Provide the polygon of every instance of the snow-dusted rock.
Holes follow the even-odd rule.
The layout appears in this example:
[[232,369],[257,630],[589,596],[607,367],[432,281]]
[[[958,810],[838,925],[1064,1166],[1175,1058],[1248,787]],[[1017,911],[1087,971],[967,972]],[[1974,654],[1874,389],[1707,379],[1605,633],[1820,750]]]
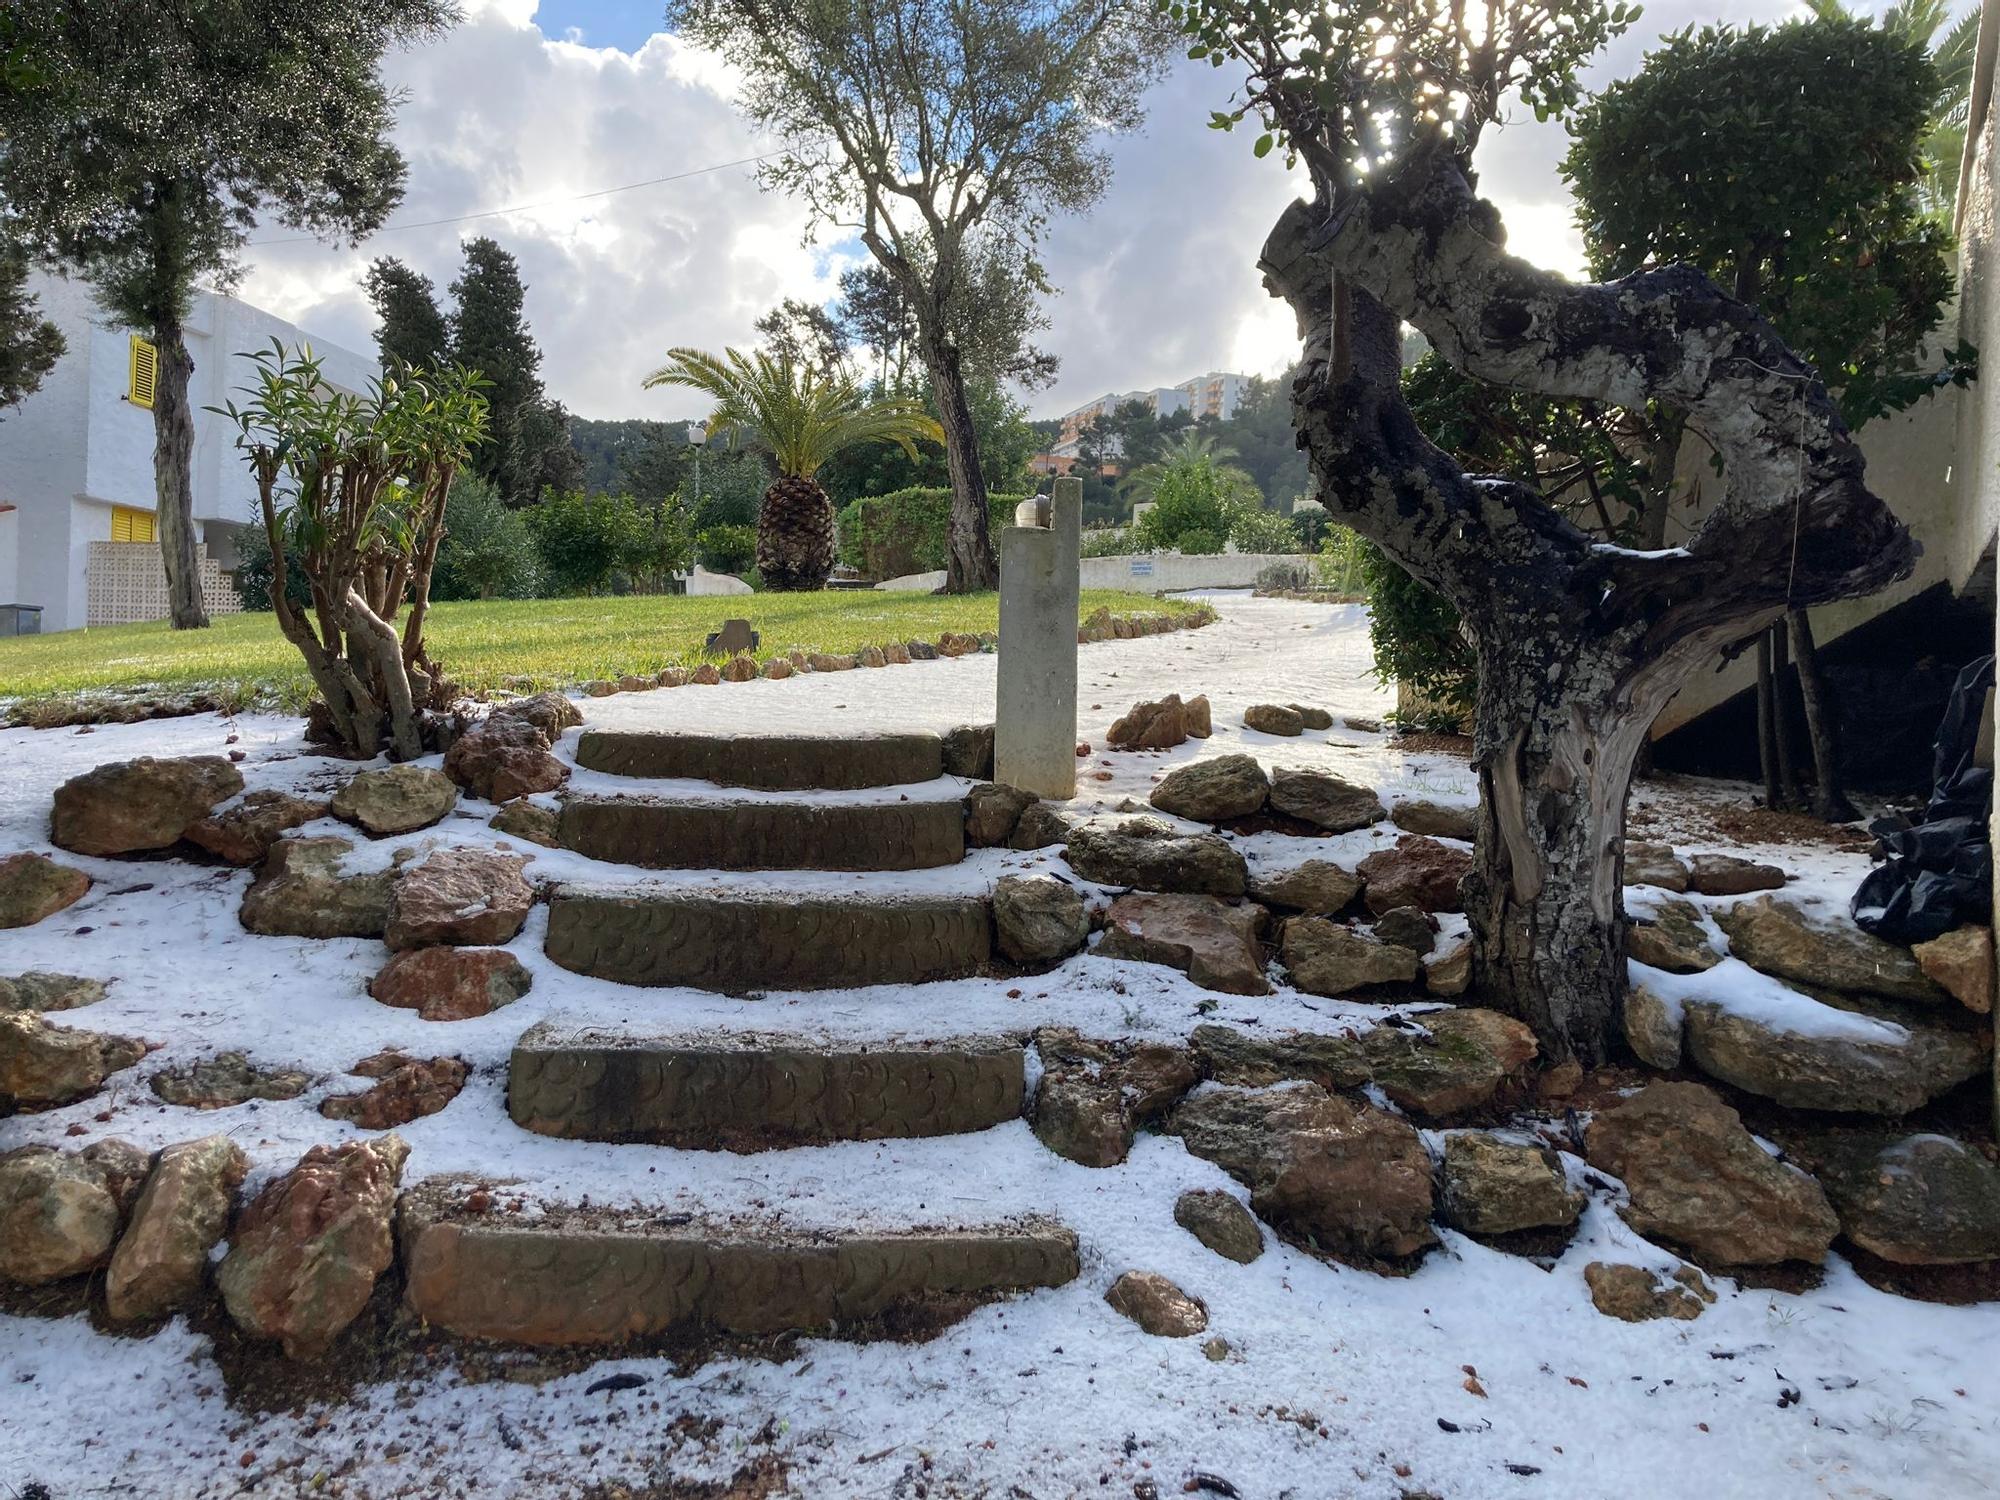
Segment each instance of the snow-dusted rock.
[[81,1008],[102,1001],[107,993],[106,985],[100,980],[43,971],[31,971],[11,978],[0,978],[0,1013],[33,1011],[45,1014]]
[[376,1080],[372,1087],[359,1093],[328,1097],[319,1108],[325,1118],[347,1121],[365,1130],[390,1130],[441,1111],[457,1097],[470,1073],[467,1063],[451,1056],[417,1060],[392,1049],[361,1060],[350,1071],[355,1075]]
[[1280,768],[1272,775],[1268,802],[1272,811],[1301,820],[1334,835],[1372,826],[1387,815],[1374,790],[1328,772]]
[[2000,1170],[1984,1154],[1955,1139],[1937,1134],[1897,1135],[1875,1132],[1845,1132],[1815,1140],[1807,1147],[1848,1241],[1890,1262],[1911,1265],[1949,1265],[2000,1259]]
[[369,994],[383,1004],[416,1011],[423,1020],[452,1021],[484,1016],[520,998],[530,990],[533,979],[515,956],[504,949],[433,947],[399,952],[369,983]]
[[1469,1131],[1448,1135],[1439,1176],[1441,1217],[1455,1228],[1477,1236],[1496,1236],[1534,1229],[1561,1229],[1576,1223],[1587,1195],[1569,1187],[1557,1153],[1549,1148],[1506,1141],[1485,1132]]
[[981,782],[970,789],[963,800],[965,819],[965,843],[972,847],[1000,847],[1009,842],[1025,809],[1038,800],[1033,794],[1005,783]]
[[1138,1044],[1088,1039],[1067,1028],[1048,1028],[1037,1034],[1036,1043],[1044,1070],[1029,1111],[1035,1136],[1052,1151],[1087,1167],[1113,1167],[1126,1159],[1137,1128],[1156,1119],[1193,1087],[1198,1077],[1187,1051],[1155,1042]]
[[244,1151],[224,1135],[168,1146],[158,1156],[132,1211],[131,1219],[112,1256],[106,1281],[106,1310],[114,1320],[127,1321],[158,1317],[192,1302],[201,1289],[211,1250],[225,1235],[235,1192],[248,1170]]
[[145,757],[102,765],[64,783],[55,793],[50,836],[59,847],[87,855],[114,855],[166,848],[178,842],[190,825],[245,786],[241,773],[223,756],[198,756],[167,759]]
[[459,793],[451,778],[433,768],[407,764],[360,771],[351,778],[332,797],[331,810],[335,816],[376,836],[403,834],[425,828],[443,819],[456,804]]
[[1204,758],[1179,767],[1168,773],[1149,794],[1153,806],[1168,814],[1201,822],[1216,823],[1257,812],[1264,806],[1271,784],[1254,756],[1238,754]]
[[183,837],[212,854],[234,865],[248,867],[260,863],[285,832],[329,814],[327,800],[306,798],[275,790],[264,789],[249,792],[239,800],[190,824]]
[[1676,856],[1671,847],[1664,844],[1629,840],[1625,846],[1624,881],[1625,886],[1648,886],[1683,894],[1689,889],[1690,873],[1688,866]]
[[161,1100],[184,1107],[205,1110],[233,1107],[251,1100],[283,1100],[297,1097],[312,1083],[311,1075],[298,1069],[253,1064],[242,1051],[230,1051],[177,1068],[154,1073],[149,1081],[153,1091]]
[[507,943],[518,934],[534,901],[534,890],[521,873],[527,859],[486,849],[440,849],[400,869],[393,884],[383,935],[389,947],[398,950],[440,944],[493,946]]
[[1478,811],[1476,807],[1447,805],[1424,799],[1407,799],[1396,802],[1390,810],[1390,820],[1404,832],[1432,837],[1472,842],[1476,836]]
[[0,1014],[0,1105],[56,1106],[93,1094],[111,1073],[133,1066],[146,1054],[145,1040],[50,1025],[34,1012]]
[[1468,851],[1422,836],[1405,834],[1389,849],[1378,849],[1361,860],[1357,868],[1366,883],[1365,898],[1370,911],[1378,915],[1400,906],[1415,906],[1430,912],[1454,912],[1462,910],[1459,882],[1472,871],[1472,856]]
[[1129,1271],[1119,1276],[1105,1296],[1107,1303],[1150,1335],[1161,1337],[1187,1337],[1205,1331],[1208,1321],[1206,1308],[1165,1276],[1153,1272]]
[[996,934],[1001,953],[1018,964],[1053,963],[1081,949],[1089,934],[1089,917],[1081,896],[1072,885],[1050,878],[1004,876],[995,885],[993,903]]
[[1317,916],[1287,917],[1281,928],[1280,953],[1295,986],[1312,994],[1338,996],[1374,985],[1413,983],[1417,977],[1420,956],[1410,949]]
[[1696,1319],[1717,1297],[1697,1268],[1683,1265],[1669,1276],[1661,1276],[1641,1266],[1600,1261],[1587,1264],[1584,1273],[1594,1307],[1606,1316],[1633,1323],[1665,1318],[1686,1321]]
[[1924,974],[1910,950],[1868,934],[1843,917],[1831,922],[1815,922],[1798,905],[1769,896],[1715,910],[1715,919],[1729,937],[1732,954],[1768,975],[1834,990],[1928,1004],[1947,1002],[1951,997]]
[[1262,903],[1315,915],[1332,915],[1348,905],[1361,890],[1364,883],[1358,875],[1330,861],[1310,858],[1294,867],[1272,875],[1259,875],[1252,878],[1248,889],[1252,897]]
[[1242,853],[1214,833],[1180,837],[1159,821],[1141,817],[1110,828],[1080,827],[1071,834],[1064,853],[1068,862],[1085,880],[1148,891],[1228,897],[1242,896],[1247,886],[1247,866]]
[[98,1265],[110,1251],[120,1222],[120,1206],[102,1171],[83,1156],[35,1144],[0,1156],[0,1281],[35,1286],[82,1274]]
[[1710,944],[1698,908],[1691,903],[1677,900],[1660,902],[1650,913],[1634,916],[1628,924],[1626,935],[1627,954],[1632,960],[1672,973],[1694,973],[1712,968],[1722,960]]
[[1786,873],[1777,866],[1723,854],[1697,853],[1690,860],[1689,886],[1696,893],[1711,896],[1729,896],[1781,889],[1787,882]]
[[385,932],[394,874],[387,870],[351,875],[341,874],[340,863],[355,848],[348,839],[330,836],[280,839],[269,851],[256,879],[245,894],[239,914],[243,927],[256,934],[319,938],[380,936]]
[[1196,985],[1223,993],[1258,994],[1269,993],[1258,936],[1263,914],[1255,905],[1227,903],[1212,896],[1136,893],[1119,897],[1108,910],[1103,938],[1095,952],[1101,957],[1162,964],[1185,972]]
[[1174,1206],[1174,1221],[1215,1253],[1239,1264],[1249,1264],[1260,1256],[1264,1248],[1262,1229],[1255,1218],[1233,1194],[1220,1189],[1192,1189],[1179,1194]]
[[23,852],[0,858],[0,930],[31,926],[77,902],[93,884],[85,872],[59,864],[38,852]]

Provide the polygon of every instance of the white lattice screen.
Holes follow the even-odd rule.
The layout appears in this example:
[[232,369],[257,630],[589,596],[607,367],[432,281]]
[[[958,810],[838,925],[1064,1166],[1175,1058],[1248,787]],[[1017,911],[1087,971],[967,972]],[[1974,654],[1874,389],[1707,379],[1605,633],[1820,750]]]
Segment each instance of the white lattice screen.
[[[155,543],[91,542],[87,567],[87,624],[95,626],[143,622],[164,618],[168,613],[168,596],[161,552]],[[210,615],[241,612],[243,606],[232,584],[208,555],[205,546],[195,548],[205,604]]]

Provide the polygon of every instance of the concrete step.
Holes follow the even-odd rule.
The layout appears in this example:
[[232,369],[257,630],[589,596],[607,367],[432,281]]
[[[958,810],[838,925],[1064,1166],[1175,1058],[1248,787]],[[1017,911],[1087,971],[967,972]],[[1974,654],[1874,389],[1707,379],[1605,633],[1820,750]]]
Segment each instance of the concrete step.
[[727,786],[786,791],[845,790],[902,785],[932,780],[942,775],[942,740],[933,734],[887,733],[834,736],[790,735],[738,735],[587,729],[579,737],[576,762],[586,769],[631,777],[696,779]]
[[462,1337],[540,1346],[607,1346],[707,1330],[754,1337],[792,1331],[861,1336],[902,1323],[950,1321],[978,1303],[1006,1294],[1065,1284],[1080,1273],[1076,1237],[1053,1219],[1034,1217],[995,1225],[808,1233],[771,1223],[677,1221],[659,1214],[552,1208],[525,1222],[466,1206],[474,1182],[431,1180],[403,1195],[398,1226],[408,1308],[429,1325]]
[[686,986],[731,994],[768,990],[806,990],[917,982],[966,976],[989,962],[993,949],[990,902],[975,896],[800,895],[782,892],[685,891],[559,886],[551,897],[545,952],[561,967],[589,976],[639,986]]
[[930,868],[959,863],[965,856],[964,813],[958,800],[875,802],[694,801],[646,797],[571,794],[563,805],[559,837],[565,847],[595,859],[655,869],[890,871]]
[[515,1123],[538,1134],[572,1139],[747,1151],[835,1141],[949,1135],[983,1130],[1020,1116],[1025,1095],[1025,1054],[1021,1044],[992,1036],[845,1046],[805,1037],[746,1034],[659,1036],[575,1028],[550,1020],[531,1029],[516,1045],[510,1060],[508,1106]]

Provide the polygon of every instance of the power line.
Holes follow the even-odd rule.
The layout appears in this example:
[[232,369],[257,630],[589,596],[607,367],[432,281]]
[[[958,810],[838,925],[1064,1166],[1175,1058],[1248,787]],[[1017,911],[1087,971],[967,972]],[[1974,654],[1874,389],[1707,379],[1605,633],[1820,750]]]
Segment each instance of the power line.
[[[571,196],[412,223],[386,225],[375,231],[376,234],[438,227],[597,199],[637,189],[655,186],[762,162],[767,157],[758,155],[637,182]],[[301,235],[245,242],[249,248],[318,241],[318,236]]]

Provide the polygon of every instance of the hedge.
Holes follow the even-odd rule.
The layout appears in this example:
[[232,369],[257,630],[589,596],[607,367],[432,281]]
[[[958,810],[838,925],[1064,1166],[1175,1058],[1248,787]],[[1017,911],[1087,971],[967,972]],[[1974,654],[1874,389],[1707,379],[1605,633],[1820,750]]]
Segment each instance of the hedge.
[[[842,508],[837,516],[839,561],[871,579],[880,580],[945,568],[951,494],[948,488],[913,487],[876,497],[859,498]],[[996,530],[1012,523],[1014,510],[1025,494],[988,494],[990,525]]]

